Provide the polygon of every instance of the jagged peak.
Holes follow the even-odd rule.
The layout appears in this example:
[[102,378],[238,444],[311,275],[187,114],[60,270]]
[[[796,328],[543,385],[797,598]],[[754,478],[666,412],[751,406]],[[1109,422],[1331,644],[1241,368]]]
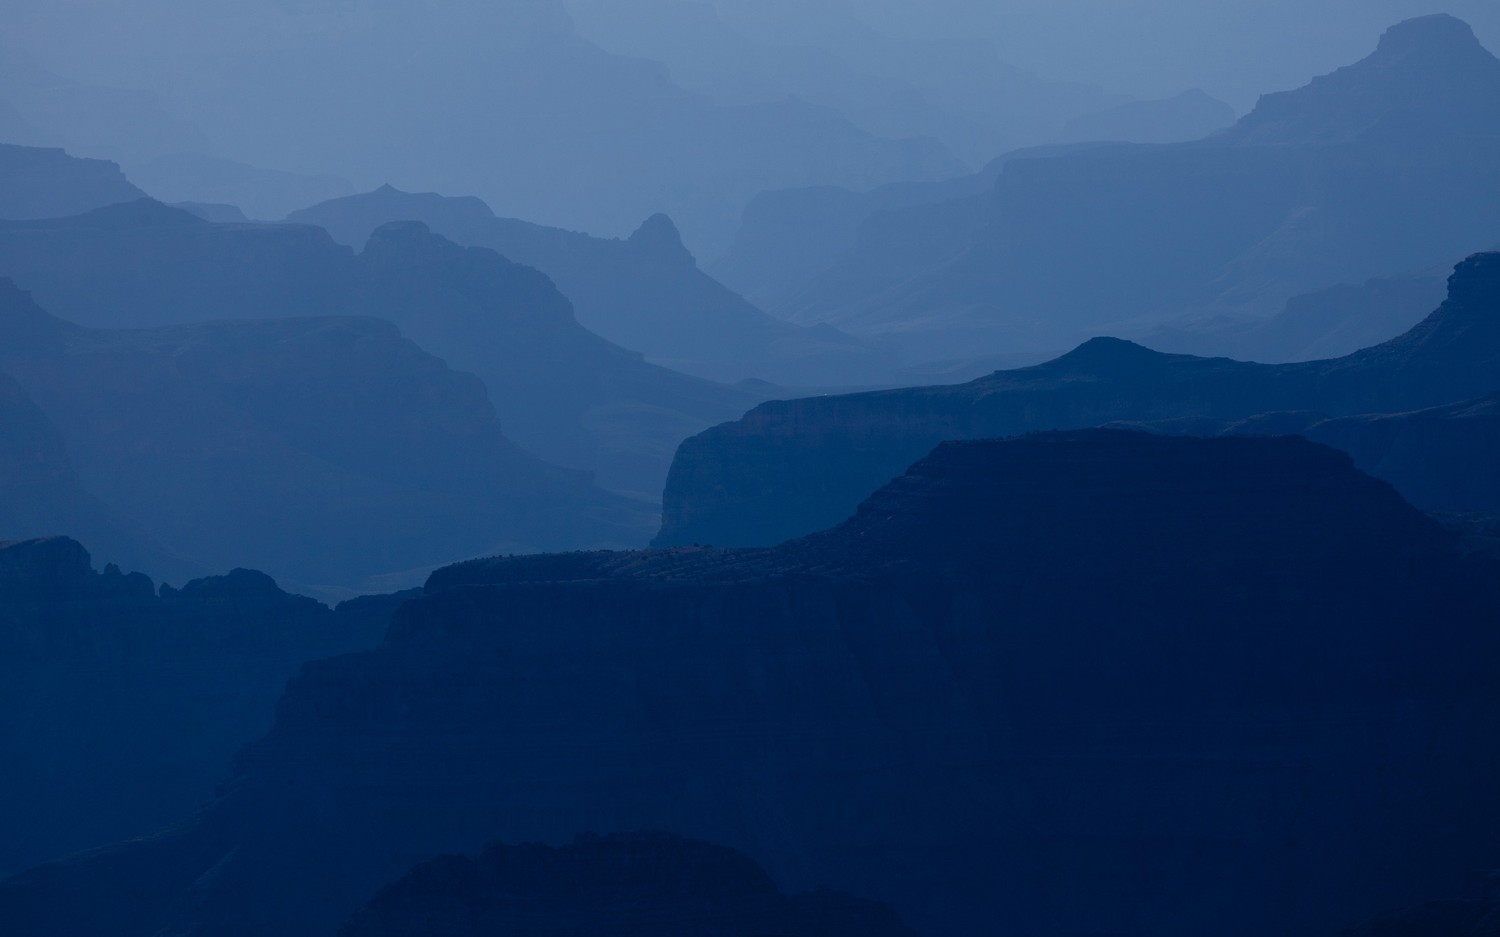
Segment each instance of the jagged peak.
[[679,230],[670,217],[663,213],[656,213],[645,220],[628,239],[628,243],[644,250],[654,257],[668,257],[695,262],[691,254],[684,245]]
[[1264,95],[1253,110],[1232,127],[1210,138],[1222,143],[1282,144],[1295,143],[1336,143],[1362,139],[1382,139],[1414,144],[1449,134],[1488,135],[1500,134],[1500,61],[1480,44],[1468,24],[1445,13],[1403,21],[1387,29],[1374,52],[1357,62],[1321,76],[1296,89]]

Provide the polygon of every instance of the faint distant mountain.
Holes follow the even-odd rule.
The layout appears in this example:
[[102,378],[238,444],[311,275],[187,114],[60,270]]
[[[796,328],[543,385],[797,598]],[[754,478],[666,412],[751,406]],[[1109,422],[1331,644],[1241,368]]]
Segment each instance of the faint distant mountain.
[[913,253],[894,218],[883,236],[867,238],[767,309],[802,324],[827,323],[859,335],[900,344],[913,356],[945,358],[1003,350],[1059,348],[1104,331],[1130,336],[1217,318],[1229,329],[1272,317],[1295,295],[1440,263],[1494,243],[1500,208],[1500,64],[1458,20],[1439,15],[1392,26],[1370,57],[1294,91],[1269,96],[1233,127],[1198,142],[1167,145],[1113,145],[1017,155],[1005,163],[990,194],[923,236],[940,250]]
[[369,193],[329,201],[288,215],[288,221],[321,226],[341,242],[361,249],[375,229],[390,221],[416,220],[457,243],[493,249],[510,260],[536,268],[548,275],[571,302],[580,324],[608,340],[645,354],[649,360],[692,374],[726,382],[755,377],[781,384],[813,386],[876,383],[892,379],[893,363],[863,343],[827,327],[813,329],[792,325],[767,315],[701,271],[670,220],[656,214],[627,239],[608,239],[496,217],[480,199],[404,193],[387,186]]
[[91,85],[56,74],[37,63],[30,49],[12,39],[8,44],[0,41],[0,102],[15,115],[11,128],[20,131],[20,135],[0,136],[5,142],[40,146],[63,147],[75,154],[133,162],[168,153],[200,148],[205,143],[202,133],[189,121],[169,112],[152,91]]
[[[991,161],[978,173],[938,182],[895,183],[864,192],[829,186],[762,192],[748,204],[728,252],[708,266],[709,273],[775,313],[795,306],[797,292],[848,255],[863,255],[867,248],[879,250],[886,261],[895,263],[896,276],[907,269],[918,273],[925,265],[960,248],[985,224],[982,195],[990,189],[1011,153]],[[882,236],[891,238],[891,248],[873,246]],[[844,285],[857,292],[861,285],[855,280]]]
[[1171,98],[1128,102],[1070,120],[1057,137],[1057,142],[1120,141],[1136,143],[1172,143],[1198,140],[1233,124],[1236,116],[1233,108],[1199,89],[1191,89]]
[[0,292],[0,323],[40,322],[52,332],[46,346],[0,348],[0,369],[12,375],[60,434],[82,485],[121,517],[176,554],[211,570],[254,565],[299,588],[365,589],[385,576],[402,587],[420,579],[426,569],[470,555],[564,547],[582,543],[628,545],[643,540],[652,515],[648,506],[604,493],[579,473],[556,468],[523,451],[503,434],[481,383],[473,376],[455,372],[402,337],[393,325],[376,319],[327,317],[204,323],[147,329],[84,329],[47,316],[8,281]]
[[189,153],[176,153],[129,163],[126,167],[130,178],[163,202],[196,202],[235,205],[253,219],[276,220],[305,205],[350,194],[355,190],[348,180],[332,174],[308,175],[262,169],[230,160]]
[[440,933],[445,937],[487,937],[498,932],[519,937],[698,937],[709,933],[723,937],[758,937],[767,933],[792,937],[916,937],[889,907],[826,890],[792,895],[781,893],[762,869],[739,852],[666,834],[641,833],[578,837],[566,846],[490,844],[477,859],[452,855],[426,862],[382,890],[339,931],[340,937],[388,937]]
[[[741,851],[789,891],[823,886],[885,902],[930,937],[988,934],[1316,935],[1433,893],[1491,855],[1499,836],[1497,566],[1333,450],[1295,437],[1193,439],[1093,430],[941,445],[829,531],[765,550],[691,549],[484,559],[440,570],[400,612],[379,649],[312,664],[288,685],[271,732],[244,750],[220,796],[192,818],[159,834],[33,869],[0,885],[0,926],[27,937],[237,933],[238,937],[327,935],[424,857],[477,853],[487,841],[566,843],[582,824],[603,833],[664,828]],[[554,880],[576,913],[565,933],[590,934],[591,890],[632,872],[677,880],[673,857],[505,850],[488,861],[444,860],[422,869],[368,906],[463,930],[525,902],[536,927],[555,919],[551,901],[526,901],[524,887]],[[653,908],[677,921],[671,905],[620,898],[620,914]],[[722,893],[695,882],[700,899]]]
[[724,104],[749,104],[795,98],[832,109],[865,130],[887,138],[933,137],[975,166],[1008,149],[1050,141],[1071,117],[1092,113],[1122,100],[1093,85],[1045,78],[1004,62],[987,35],[977,30],[964,39],[933,40],[910,34],[890,35],[873,28],[847,3],[771,3],[766,0],[638,0],[627,5],[609,0],[563,0],[582,34],[610,51],[665,63],[675,82]]
[[237,748],[271,726],[274,702],[286,680],[307,660],[365,649],[377,644],[397,600],[383,597],[345,604],[335,612],[307,598],[286,594],[263,574],[242,570],[159,590],[145,576],[110,566],[94,572],[89,553],[71,538],[0,543],[0,681],[0,760],[16,769],[0,773],[0,873],[8,873],[60,855],[152,831],[187,814],[212,797]]
[[45,308],[79,324],[119,328],[225,319],[339,315],[374,316],[390,320],[421,347],[482,378],[508,435],[547,460],[595,472],[603,485],[655,500],[678,441],[710,425],[738,415],[766,396],[762,391],[708,382],[643,362],[640,355],[607,342],[577,323],[568,302],[545,276],[483,248],[458,246],[417,223],[396,223],[379,228],[358,255],[310,225],[212,225],[190,214],[147,200],[68,219],[0,225],[0,273],[31,289]]
[[1212,320],[1159,328],[1142,337],[1142,342],[1160,350],[1200,354],[1230,354],[1241,359],[1268,362],[1304,361],[1338,357],[1402,334],[1423,318],[1444,297],[1447,265],[1437,265],[1425,270],[1370,279],[1361,284],[1341,284],[1291,297],[1276,316],[1255,322]]
[[125,178],[118,165],[102,160],[74,158],[61,150],[12,145],[0,143],[0,219],[30,219],[58,217],[86,212],[100,207],[141,198],[146,194]]
[[[506,215],[607,235],[622,235],[655,212],[670,213],[695,251],[709,256],[723,249],[745,202],[762,189],[815,184],[871,186],[902,179],[934,178],[963,171],[964,166],[934,139],[879,139],[826,107],[788,99],[725,107],[673,84],[665,65],[609,54],[578,36],[559,0],[455,0],[441,4],[327,0],[251,4],[227,13],[192,0],[139,0],[127,9],[107,0],[80,0],[64,17],[45,9],[32,16],[60,35],[80,36],[103,47],[95,69],[139,73],[150,89],[168,93],[208,139],[201,151],[301,174],[332,172],[364,188],[388,181],[408,190],[474,193]],[[138,39],[128,50],[117,51],[98,39],[113,32]],[[168,200],[237,200],[161,191]],[[139,68],[143,46],[162,50]]]
[[[941,440],[1013,435],[1037,430],[1068,429],[1121,420],[1202,423],[1213,433],[1224,423],[1271,411],[1309,411],[1326,416],[1400,412],[1479,398],[1500,389],[1500,254],[1477,254],[1456,266],[1444,304],[1404,335],[1342,358],[1297,364],[1267,365],[1160,353],[1117,339],[1095,339],[1047,364],[996,373],[967,384],[771,402],[684,442],[672,466],[664,496],[664,520],[657,544],[764,545],[827,527]],[[1428,497],[1447,479],[1473,473],[1487,503],[1500,496],[1483,474],[1489,462],[1433,469],[1426,477],[1409,458],[1390,480]],[[1453,509],[1476,489],[1457,487],[1432,505]],[[1434,439],[1449,431],[1460,435],[1485,423],[1442,423]],[[1472,452],[1483,455],[1485,443],[1476,437]],[[1386,425],[1395,433],[1407,425],[1398,420]],[[1377,458],[1368,466],[1377,473],[1385,463]]]

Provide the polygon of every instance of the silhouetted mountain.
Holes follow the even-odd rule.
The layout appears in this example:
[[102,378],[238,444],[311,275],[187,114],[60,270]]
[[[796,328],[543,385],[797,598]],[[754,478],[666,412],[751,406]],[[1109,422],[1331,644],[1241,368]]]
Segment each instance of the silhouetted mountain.
[[0,323],[29,323],[52,332],[46,344],[0,347],[0,368],[12,375],[59,431],[85,488],[174,553],[210,569],[255,565],[301,587],[369,588],[370,578],[390,573],[403,585],[448,561],[489,552],[566,547],[581,542],[622,545],[641,542],[651,515],[647,506],[606,494],[582,475],[542,463],[505,437],[479,380],[453,371],[403,338],[390,323],[368,318],[307,318],[207,323],[133,330],[88,330],[49,317],[7,282],[0,291]]
[[0,219],[50,218],[76,214],[111,204],[139,199],[145,194],[126,179],[116,164],[101,160],[73,158],[59,149],[46,149],[0,143]]
[[[0,35],[0,101],[15,117],[0,137],[8,143],[65,148],[71,153],[130,163],[160,155],[201,148],[205,141],[198,127],[165,109],[155,92],[106,86],[75,81],[41,66],[35,59],[37,37],[23,26],[19,31]],[[5,25],[12,28],[26,15],[17,9]],[[94,206],[80,205],[55,214],[69,214]]]
[[360,248],[383,223],[405,220],[420,220],[436,233],[464,245],[491,248],[512,261],[537,268],[549,276],[572,303],[580,324],[606,339],[645,354],[648,359],[699,376],[728,382],[755,377],[782,384],[819,385],[874,383],[891,379],[893,363],[867,346],[830,328],[806,328],[775,320],[702,272],[682,243],[674,224],[663,215],[654,215],[627,239],[606,239],[495,216],[480,199],[404,193],[387,186],[373,192],[330,201],[290,214],[288,221],[322,226],[339,242]]
[[749,104],[797,99],[832,109],[865,130],[887,138],[931,137],[940,140],[963,159],[976,165],[1007,149],[1050,141],[1070,117],[1094,112],[1124,98],[1088,84],[1043,77],[1011,65],[996,51],[994,37],[976,30],[962,38],[932,39],[908,32],[889,34],[871,27],[853,3],[771,3],[766,0],[651,0],[624,5],[610,0],[565,0],[582,34],[610,51],[665,63],[677,83],[724,104]]
[[1191,89],[1173,97],[1159,100],[1130,101],[1096,112],[1076,117],[1068,122],[1057,137],[1058,142],[1115,141],[1138,143],[1172,143],[1198,140],[1235,122],[1234,108],[1198,89]]
[[1269,411],[1311,411],[1329,416],[1406,411],[1477,398],[1500,389],[1500,253],[1473,255],[1454,269],[1445,303],[1405,335],[1343,358],[1297,364],[1267,365],[1159,353],[1119,339],[1094,339],[1048,364],[997,373],[966,384],[764,403],[744,416],[685,441],[675,459],[664,495],[663,527],[656,544],[714,543],[724,545],[767,545],[833,525],[869,494],[941,440],[1011,435],[1037,430],[1075,428],[1119,420],[1144,421],[1199,419],[1215,426]]
[[1492,793],[1499,778],[1495,566],[1332,450],[1298,439],[1188,439],[1104,430],[943,445],[832,530],[772,549],[598,553],[475,561],[435,573],[421,598],[403,605],[381,649],[309,665],[289,686],[270,734],[245,750],[221,797],[190,822],[159,835],[34,870],[0,885],[0,921],[16,935],[325,934],[423,856],[476,852],[486,840],[563,842],[577,830],[667,829],[742,851],[790,890],[820,884],[883,901],[933,937],[984,932],[1314,935],[1432,892],[1488,853],[1500,827]]
[[77,217],[43,222],[0,224],[0,272],[31,290],[46,309],[80,324],[115,328],[242,318],[344,315],[376,316],[393,322],[423,348],[484,379],[507,434],[546,460],[594,472],[602,485],[656,500],[675,447],[684,437],[742,412],[768,395],[752,388],[736,388],[674,373],[592,334],[574,319],[570,305],[545,276],[484,249],[460,247],[413,222],[382,226],[357,255],[319,229],[303,225],[216,225],[146,199]]
[[790,937],[916,937],[888,907],[825,890],[788,896],[781,893],[762,869],[736,851],[664,834],[617,834],[603,837],[581,836],[568,846],[490,844],[479,858],[445,857],[422,864],[393,885],[387,886],[340,931],[340,937],[483,937],[499,933],[521,937],[659,937],[759,937],[768,933]]
[[[725,107],[675,85],[663,64],[611,55],[578,36],[560,0],[451,0],[442,4],[299,0],[237,8],[233,16],[191,0],[138,0],[126,10],[107,0],[82,0],[61,19],[44,7],[32,15],[34,32],[99,38],[114,31],[153,44],[158,36],[193,36],[191,45],[171,44],[171,54],[154,56],[151,69],[131,69],[150,88],[167,94],[208,140],[203,152],[299,174],[333,172],[366,188],[387,180],[406,189],[475,193],[506,214],[606,235],[622,235],[656,211],[671,214],[694,249],[709,255],[721,251],[746,200],[761,190],[819,183],[867,187],[907,178],[934,178],[963,171],[963,165],[934,139],[879,139],[829,109],[789,98]],[[118,65],[120,53],[99,41],[101,59]],[[165,193],[167,198],[237,202],[233,199]]]
[[1451,16],[1439,14],[1410,19],[1393,27],[1382,36],[1375,52],[1364,60],[1321,77],[1296,90],[1263,96],[1252,113],[1219,136],[1218,143],[1275,145],[1344,144],[1361,142],[1430,143],[1442,138],[1494,136],[1500,128],[1500,100],[1493,91],[1500,86],[1500,62],[1480,45],[1469,25]]
[[827,323],[863,337],[900,342],[911,354],[943,359],[1007,349],[1056,349],[1101,332],[1140,336],[1164,325],[1222,318],[1226,327],[1274,316],[1294,295],[1439,263],[1494,243],[1500,191],[1500,64],[1458,20],[1439,15],[1392,26],[1370,57],[1295,91],[1268,96],[1235,126],[1199,142],[1168,145],[1113,145],[1015,156],[1005,163],[990,194],[957,216],[944,233],[923,232],[940,249],[892,266],[904,243],[898,237],[860,245],[766,309],[802,324]]
[[182,818],[212,797],[237,748],[266,730],[283,683],[308,659],[370,648],[378,642],[397,598],[367,599],[331,610],[311,600],[283,593],[263,574],[242,570],[157,591],[148,578],[109,566],[101,573],[93,571],[89,554],[78,542],[61,537],[0,544],[0,681],[0,760],[16,769],[0,773],[0,870],[11,872],[58,855],[147,832]]

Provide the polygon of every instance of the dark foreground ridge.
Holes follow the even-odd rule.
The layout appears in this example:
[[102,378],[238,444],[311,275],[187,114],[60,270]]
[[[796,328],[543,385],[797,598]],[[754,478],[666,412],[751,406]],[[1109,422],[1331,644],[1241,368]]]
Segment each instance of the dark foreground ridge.
[[443,857],[424,864],[382,891],[339,932],[341,937],[385,937],[427,935],[446,937],[671,937],[762,937],[917,937],[888,907],[828,891],[784,895],[757,865],[736,851],[666,834],[641,833],[578,837],[568,846],[491,844],[479,858]]
[[[1227,423],[1274,411],[1307,411],[1326,417],[1398,412],[1447,405],[1500,392],[1500,252],[1472,255],[1453,270],[1446,302],[1409,332],[1390,341],[1341,358],[1290,365],[1270,365],[1161,353],[1118,339],[1096,338],[1048,364],[997,373],[966,384],[772,402],[685,441],[679,449],[664,491],[663,527],[654,544],[767,545],[835,525],[868,495],[943,440],[1005,436],[1038,430],[1069,429],[1116,421],[1181,421],[1189,431],[1217,431]],[[1433,486],[1405,475],[1420,491]]]
[[55,537],[0,544],[0,686],[4,687],[0,727],[0,764],[26,768],[0,772],[0,873],[9,873],[59,855],[152,830],[181,818],[213,795],[237,748],[271,725],[273,705],[286,680],[307,660],[372,647],[378,642],[397,600],[373,597],[332,610],[308,598],[286,594],[265,574],[241,569],[172,588],[110,566],[95,572],[88,551],[73,539]]
[[828,887],[885,902],[928,937],[1007,931],[1052,937],[1081,933],[1322,935],[1441,891],[1471,868],[1493,865],[1500,822],[1492,794],[1500,778],[1496,567],[1336,451],[1296,438],[1187,438],[1100,429],[943,445],[830,531],[766,550],[687,549],[480,560],[435,573],[422,596],[400,608],[382,648],[310,665],[287,686],[273,731],[243,751],[218,800],[170,832],[35,869],[0,885],[0,923],[17,935],[326,935],[424,856],[477,853],[488,841],[565,843],[579,831],[667,830],[744,852],[789,891]]

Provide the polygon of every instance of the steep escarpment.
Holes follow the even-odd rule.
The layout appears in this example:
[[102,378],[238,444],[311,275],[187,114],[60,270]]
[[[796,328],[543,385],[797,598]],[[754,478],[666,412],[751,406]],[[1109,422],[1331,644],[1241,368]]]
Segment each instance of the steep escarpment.
[[641,934],[688,937],[709,933],[731,937],[753,937],[769,933],[796,937],[915,937],[889,908],[827,890],[786,896],[752,861],[735,851],[666,834],[581,836],[568,846],[490,844],[478,858],[446,857],[425,863],[384,889],[340,930],[340,937],[390,937],[419,934],[470,937],[499,933],[528,937],[598,937]]
[[269,727],[275,699],[286,679],[306,660],[370,647],[378,641],[395,601],[377,598],[333,611],[313,601],[282,592],[268,576],[244,570],[159,590],[141,573],[126,574],[113,564],[96,573],[86,548],[70,538],[47,538],[0,545],[0,762],[25,769],[0,772],[0,870],[10,873],[55,856],[144,833],[181,818],[211,797],[237,748]]
[[663,829],[741,850],[792,891],[820,885],[887,902],[923,934],[963,934],[1002,926],[1020,933],[1321,934],[1432,890],[1488,856],[1500,825],[1491,794],[1500,772],[1495,738],[1495,569],[1339,453],[1299,439],[1190,439],[1103,430],[945,445],[829,532],[766,550],[692,549],[482,560],[444,571],[400,611],[382,648],[309,666],[289,685],[272,732],[244,751],[220,798],[190,823],[150,839],[33,870],[0,886],[0,918],[20,933],[326,933],[425,855],[477,852],[489,840],[565,842],[578,831]]
[[737,422],[722,425],[683,442],[668,478],[659,546],[697,542],[725,545],[771,544],[835,524],[866,496],[942,440],[1009,435],[1037,430],[1078,428],[1113,421],[1200,421],[1214,432],[1225,423],[1270,411],[1311,411],[1329,416],[1414,410],[1482,397],[1500,387],[1500,254],[1474,254],[1454,269],[1445,303],[1405,335],[1343,358],[1289,365],[1267,365],[1160,353],[1117,339],[1095,339],[1045,365],[993,374],[964,385],[920,388],[762,404]]
[[77,214],[105,206],[146,197],[145,193],[128,181],[117,164],[103,160],[75,158],[60,149],[31,147],[0,143],[0,219],[50,218]]

